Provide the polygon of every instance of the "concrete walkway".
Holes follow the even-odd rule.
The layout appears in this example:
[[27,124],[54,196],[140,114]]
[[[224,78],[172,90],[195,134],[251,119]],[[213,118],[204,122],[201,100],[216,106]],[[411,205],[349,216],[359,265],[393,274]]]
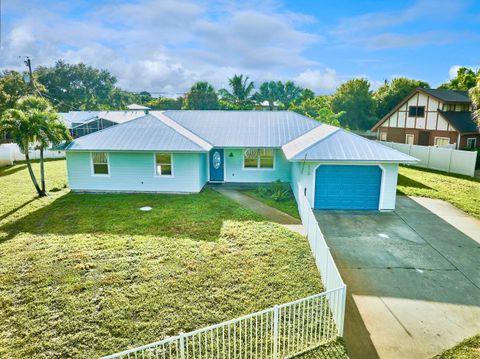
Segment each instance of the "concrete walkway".
[[259,214],[260,214],[272,221],[283,225],[289,229],[297,232],[305,236],[305,232],[300,220],[289,215],[275,208],[269,206],[251,197],[244,194],[233,186],[221,185],[215,185],[210,188],[237,202]]
[[386,358],[390,359],[429,358],[469,336],[480,333],[480,242],[478,236],[480,232],[480,222],[442,201],[399,196],[397,200],[397,210],[392,213],[339,211],[316,211],[317,218],[348,289],[345,329],[345,340],[351,358]]

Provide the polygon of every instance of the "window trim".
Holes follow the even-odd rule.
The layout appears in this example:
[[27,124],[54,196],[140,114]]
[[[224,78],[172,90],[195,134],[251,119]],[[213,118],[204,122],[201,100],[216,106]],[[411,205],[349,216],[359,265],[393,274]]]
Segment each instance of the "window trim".
[[[91,151],[90,154],[91,174],[91,176],[98,177],[110,177],[110,167],[109,152],[103,151]],[[105,153],[107,158],[107,163],[106,161],[108,173],[106,174],[96,174],[94,169],[93,154],[94,153]]]
[[[410,118],[426,118],[425,113],[425,106],[420,106],[414,105],[416,106],[408,106],[407,117]],[[416,108],[415,115],[411,116],[410,113],[410,108],[414,108],[412,107]],[[419,116],[418,114],[418,110],[419,108],[423,108],[423,116]]]
[[[477,138],[475,137],[471,137],[466,139],[466,148],[469,149],[476,148],[477,146]],[[473,145],[472,147],[468,147],[468,144],[469,140],[473,140]]]
[[[405,134],[405,144],[413,145],[415,140],[415,135],[413,134]],[[412,138],[412,142],[411,144],[408,142],[408,138],[412,137],[410,138]]]
[[[251,171],[274,171],[276,168],[276,152],[274,148],[269,148],[253,147],[251,148],[247,148],[243,149],[242,164],[242,170]],[[272,150],[272,153],[273,167],[260,167],[260,156],[257,156],[257,167],[245,167],[245,152],[251,149],[268,149]]]
[[[379,136],[379,140],[383,142],[387,142],[388,136],[388,135],[387,131],[380,131],[379,134],[380,132]],[[385,134],[385,139],[382,139],[382,135]]]
[[434,139],[434,146],[443,146],[445,145],[440,145],[436,144],[437,139],[447,139],[449,143],[448,144],[448,145],[452,144],[450,142],[450,137],[440,136],[435,136]]
[[[173,154],[172,152],[171,152],[155,152],[153,153],[154,173],[154,177],[163,178],[173,178],[174,176]],[[158,174],[157,171],[157,166],[156,155],[159,154],[169,154],[170,156],[171,175],[166,175]]]

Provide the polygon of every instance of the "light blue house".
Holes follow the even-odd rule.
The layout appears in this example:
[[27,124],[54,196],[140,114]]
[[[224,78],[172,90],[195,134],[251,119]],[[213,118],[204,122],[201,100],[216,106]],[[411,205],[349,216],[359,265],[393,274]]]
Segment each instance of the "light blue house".
[[72,191],[95,192],[199,192],[207,182],[221,182],[262,183],[279,180],[290,183],[296,196],[306,196],[313,207],[321,209],[360,209],[389,210],[394,209],[398,169],[398,164],[416,162],[414,158],[336,127],[330,126],[289,111],[152,111],[146,115],[76,139],[66,148],[69,184]]

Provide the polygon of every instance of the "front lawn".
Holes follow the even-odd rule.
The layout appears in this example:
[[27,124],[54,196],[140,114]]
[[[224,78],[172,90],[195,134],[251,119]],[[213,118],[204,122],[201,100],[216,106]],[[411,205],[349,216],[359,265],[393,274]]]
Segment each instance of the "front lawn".
[[[65,187],[65,161],[52,161],[46,163],[48,188],[56,190],[48,198],[37,199],[24,164],[0,170],[0,357],[17,358],[33,357],[42,358],[96,357],[154,341],[269,307],[320,292],[323,288],[306,240],[299,235],[267,221],[255,213],[211,190],[192,195],[103,195],[70,193]],[[141,206],[153,206],[151,213],[138,211]]]
[[[270,196],[261,195],[257,189],[247,189],[241,190],[241,192],[255,199],[281,211],[290,215],[295,218],[300,219],[298,211],[297,203],[293,194],[293,193],[289,187],[285,189],[287,194],[284,199],[277,201]],[[268,186],[267,184],[263,186]]]
[[476,359],[480,358],[480,334],[467,339],[466,339],[452,348],[447,350],[440,354],[435,356],[433,359]]
[[400,194],[433,198],[444,200],[450,203],[458,208],[475,217],[480,219],[480,180],[475,178],[432,170],[422,169],[404,166],[400,166],[399,170],[398,185],[398,193]]

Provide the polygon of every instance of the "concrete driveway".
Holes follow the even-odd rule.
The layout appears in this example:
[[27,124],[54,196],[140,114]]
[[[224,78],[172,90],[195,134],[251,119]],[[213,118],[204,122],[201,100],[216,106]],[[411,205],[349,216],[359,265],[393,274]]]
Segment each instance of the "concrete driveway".
[[429,358],[469,336],[480,333],[480,221],[470,217],[446,203],[438,200],[418,199],[414,200],[400,195],[397,200],[397,211],[388,213],[371,212],[317,211],[316,216],[348,289],[345,331],[345,338],[350,358]]

